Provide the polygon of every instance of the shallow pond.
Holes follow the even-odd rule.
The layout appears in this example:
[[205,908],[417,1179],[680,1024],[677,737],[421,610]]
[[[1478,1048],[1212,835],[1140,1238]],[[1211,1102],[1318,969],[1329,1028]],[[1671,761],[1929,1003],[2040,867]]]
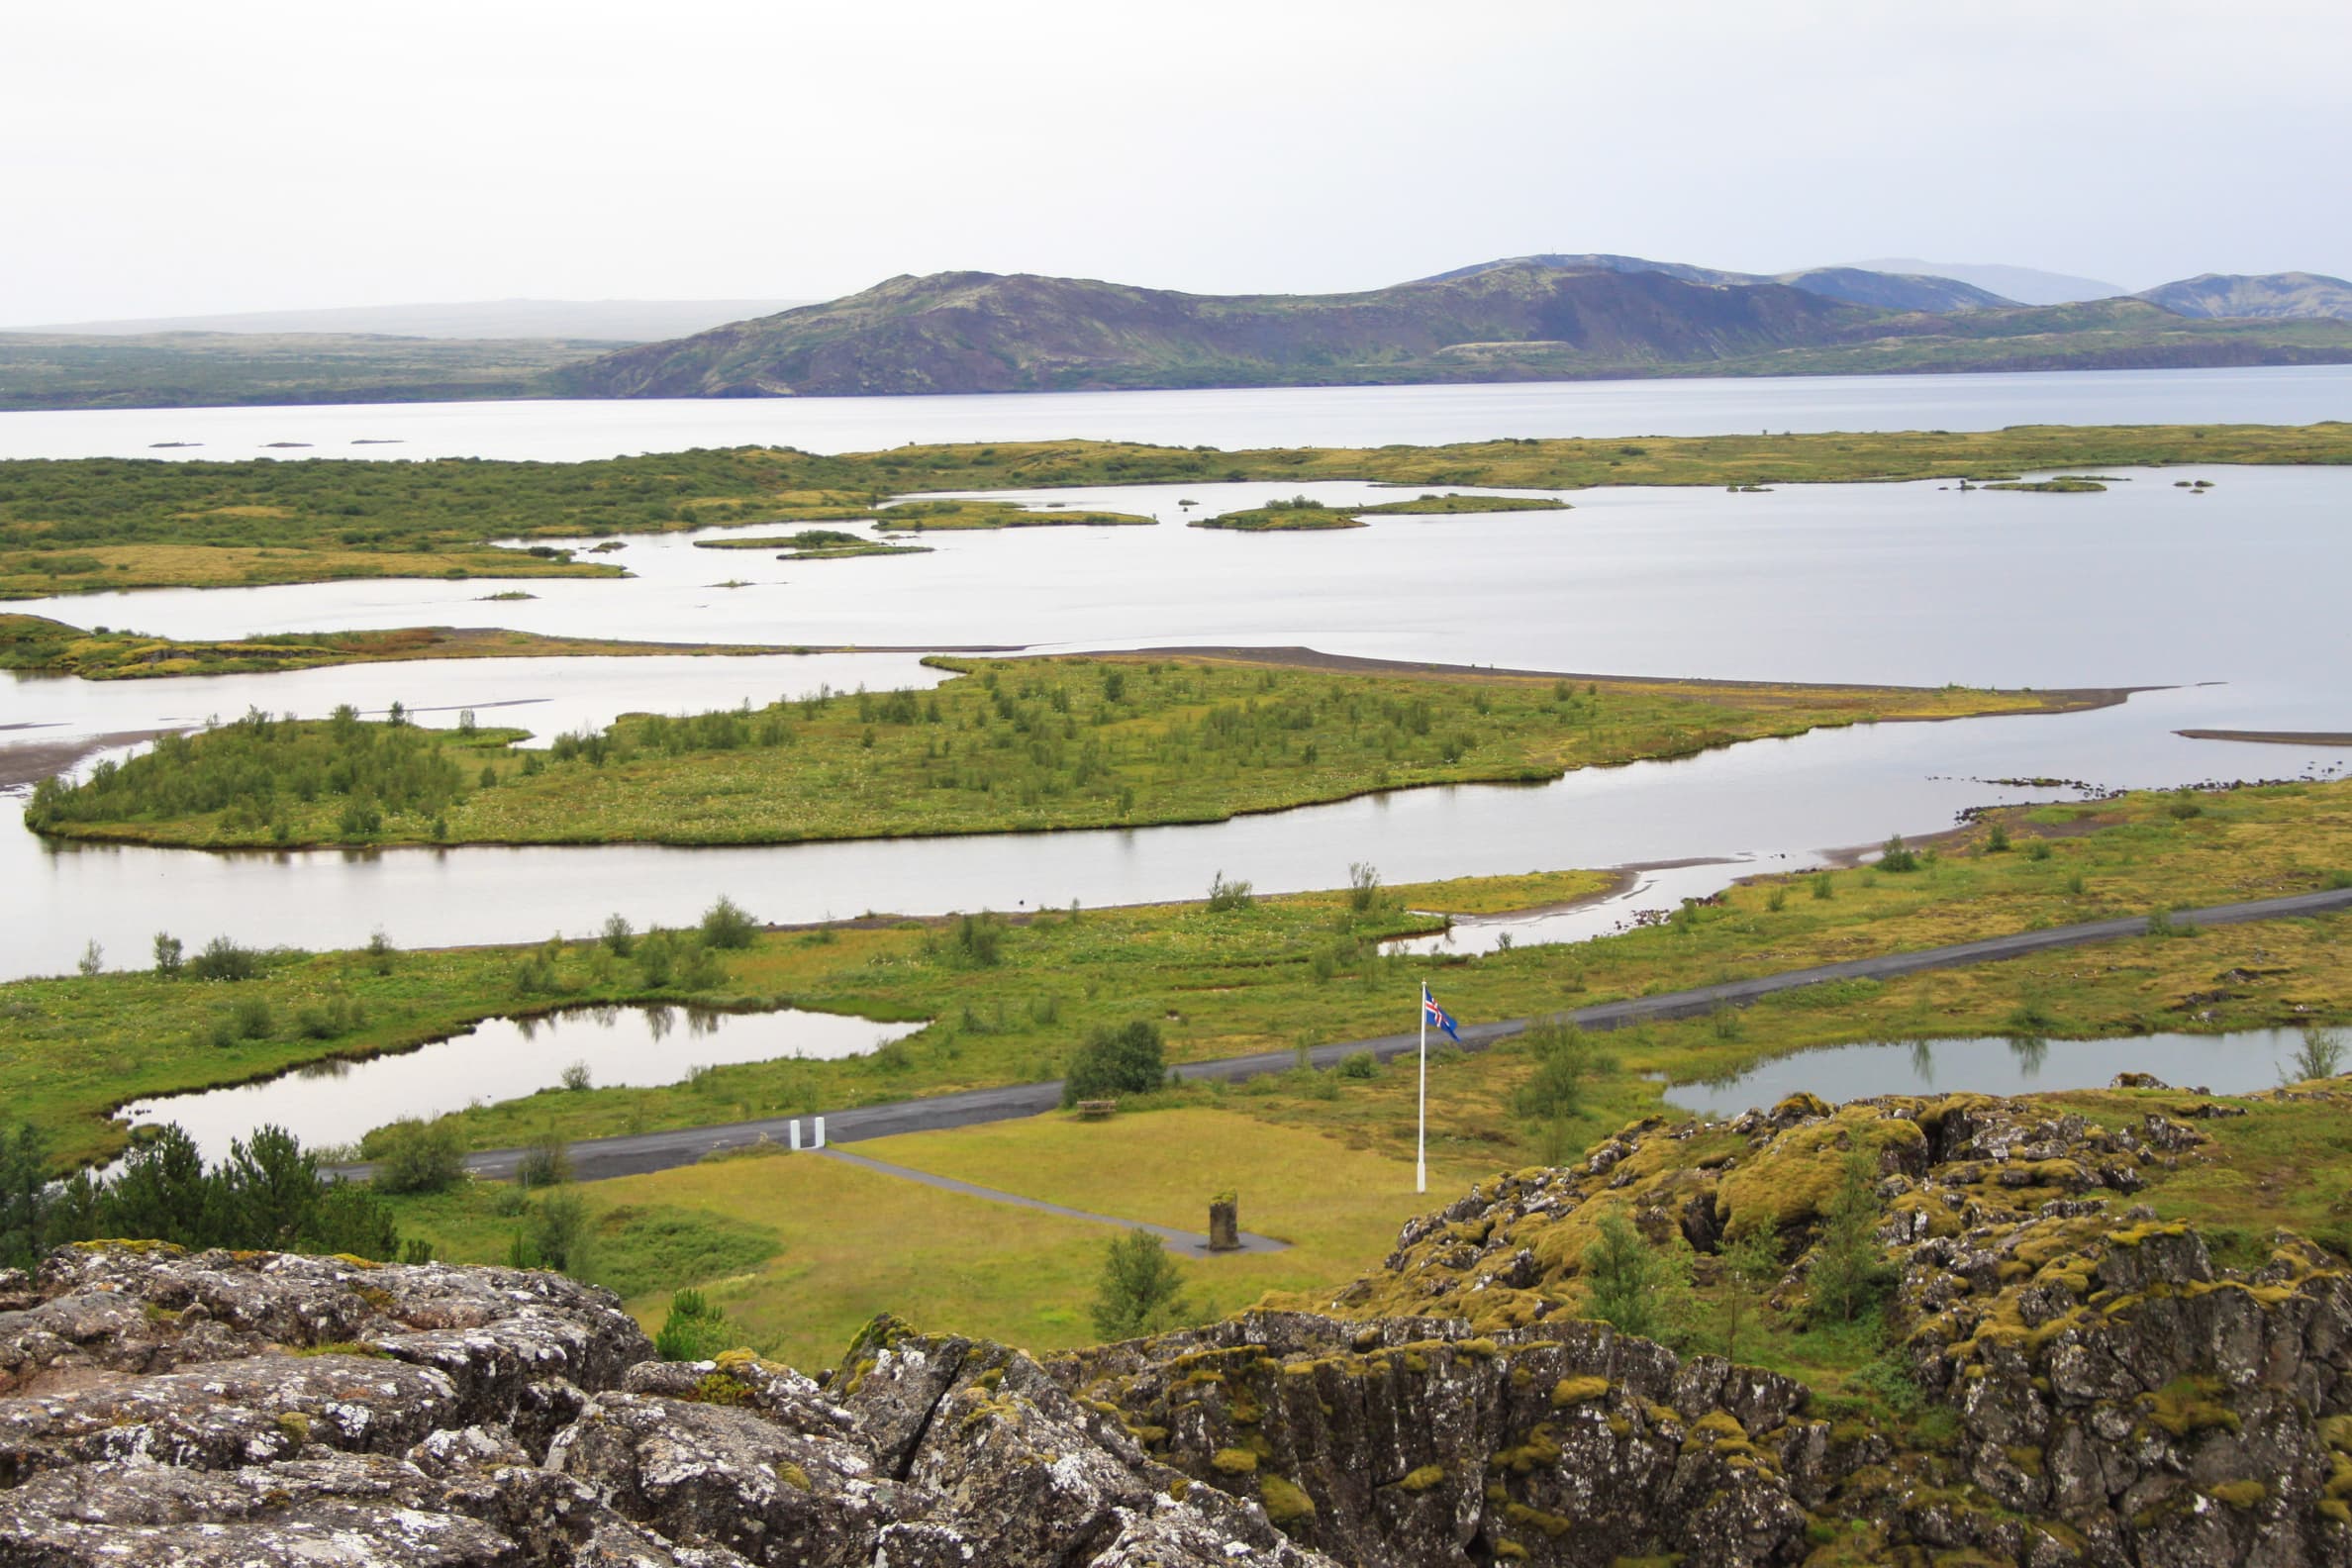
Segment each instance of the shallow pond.
[[369,1129],[406,1117],[426,1118],[562,1087],[567,1070],[579,1066],[595,1087],[649,1086],[681,1082],[698,1067],[786,1058],[831,1060],[866,1054],[923,1027],[794,1010],[739,1015],[660,1006],[572,1010],[534,1017],[488,1019],[464,1033],[406,1052],[353,1061],[330,1060],[251,1084],[134,1102],[118,1114],[134,1125],[177,1122],[195,1138],[209,1160],[227,1157],[230,1142],[264,1125],[282,1126],[310,1146],[353,1144]]
[[1665,1091],[1670,1106],[1715,1118],[1733,1117],[1751,1108],[1768,1109],[1786,1096],[1805,1090],[1832,1103],[1875,1096],[1963,1092],[2008,1095],[2107,1087],[2120,1072],[2148,1073],[2172,1087],[2200,1087],[2218,1094],[2241,1094],[2278,1086],[2303,1075],[2290,1069],[2305,1039],[2302,1030],[2274,1029],[2212,1034],[2160,1033],[2111,1039],[2080,1040],[1991,1036],[1850,1044],[1802,1051],[1770,1060],[1723,1082],[1677,1084]]

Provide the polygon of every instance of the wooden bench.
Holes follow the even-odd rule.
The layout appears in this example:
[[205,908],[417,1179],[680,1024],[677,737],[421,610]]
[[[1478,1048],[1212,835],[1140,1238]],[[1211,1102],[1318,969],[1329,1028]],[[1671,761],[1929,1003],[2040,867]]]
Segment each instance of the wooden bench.
[[1076,1110],[1081,1120],[1090,1121],[1106,1120],[1115,1114],[1118,1102],[1114,1099],[1081,1101],[1077,1103]]

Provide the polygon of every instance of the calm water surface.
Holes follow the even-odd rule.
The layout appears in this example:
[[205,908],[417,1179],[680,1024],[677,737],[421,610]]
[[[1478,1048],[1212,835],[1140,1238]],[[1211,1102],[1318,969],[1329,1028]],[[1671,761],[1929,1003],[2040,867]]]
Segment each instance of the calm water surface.
[[1833,1103],[1869,1096],[1963,1092],[2009,1095],[2105,1087],[2120,1072],[2148,1072],[2172,1087],[2202,1087],[2218,1094],[2240,1094],[2271,1088],[2302,1075],[2290,1069],[2303,1037],[2299,1030],[2273,1029],[2206,1035],[2164,1033],[2099,1040],[1983,1037],[1882,1042],[1825,1047],[1781,1056],[1719,1084],[1675,1084],[1665,1096],[1677,1108],[1715,1118],[1733,1117],[1750,1108],[1767,1109],[1790,1094],[1806,1090]]
[[[697,550],[689,536],[635,538],[617,556],[632,580],[535,580],[529,602],[486,602],[480,582],[387,581],[54,598],[13,608],[193,639],[267,632],[454,625],[645,639],[872,646],[1026,644],[1055,648],[1198,643],[1302,644],[1336,652],[1574,671],[1749,679],[2068,686],[2232,681],[2251,706],[2341,684],[2352,650],[2338,601],[2352,570],[2352,469],[2211,468],[2137,472],[2101,494],[1963,493],[1934,483],[1786,487],[1765,495],[1658,488],[1576,492],[1573,511],[1377,520],[1363,530],[1252,535],[1179,527],[1176,518],[1262,504],[1268,484],[1088,489],[1054,494],[1072,504],[1149,513],[1171,520],[1157,528],[1040,529],[926,536],[931,554],[790,563],[761,552]],[[1337,484],[1302,487],[1336,506],[1397,492]],[[2198,476],[2216,482],[2202,498],[2173,482]]]
[[[1538,437],[1743,434],[1756,431],[1982,430],[2015,424],[2300,423],[2352,417],[2352,366],[2311,366],[2176,370],[1792,378],[1710,378],[1409,387],[1246,389],[926,397],[476,403],[0,413],[0,457],[488,457],[554,461],[741,444],[788,445],[815,451],[872,450],[910,442],[1097,439],[1225,447],[1423,443]],[[157,442],[198,443],[164,451]]]
[[408,1052],[354,1061],[327,1061],[253,1084],[135,1102],[118,1114],[133,1125],[177,1122],[196,1139],[208,1159],[226,1158],[230,1142],[265,1125],[283,1126],[309,1146],[354,1143],[371,1128],[408,1117],[431,1118],[476,1105],[514,1099],[562,1086],[566,1069],[583,1066],[595,1087],[651,1086],[682,1082],[696,1067],[794,1057],[827,1060],[866,1054],[923,1027],[792,1010],[753,1014],[730,1014],[662,1007],[581,1009],[532,1018],[486,1020],[464,1033]]

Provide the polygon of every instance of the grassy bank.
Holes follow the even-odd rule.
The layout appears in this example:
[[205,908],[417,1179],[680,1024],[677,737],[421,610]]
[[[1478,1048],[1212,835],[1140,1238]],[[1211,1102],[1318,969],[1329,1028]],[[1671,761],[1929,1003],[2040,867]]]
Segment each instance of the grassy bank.
[[[1867,868],[1751,882],[1657,925],[1585,944],[1520,948],[1468,960],[1385,954],[1380,939],[1434,927],[1408,908],[1463,911],[1560,903],[1613,880],[1583,873],[1040,916],[1024,922],[886,923],[763,934],[692,985],[591,942],[375,955],[362,952],[275,955],[249,981],[202,982],[133,972],[0,986],[0,1099],[45,1126],[62,1156],[96,1158],[122,1143],[104,1114],[121,1100],[260,1076],[301,1062],[417,1044],[493,1014],[641,998],[746,1007],[786,1005],[931,1024],[874,1056],[841,1062],[781,1061],[725,1066],[671,1087],[559,1090],[456,1115],[465,1141],[476,1148],[816,1112],[950,1090],[1054,1077],[1091,1028],[1158,1019],[1173,1060],[1194,1060],[1408,1029],[1416,979],[1430,976],[1449,1009],[1468,1021],[1525,1016],[1727,979],[2061,924],[2328,886],[2352,870],[2352,784],[2292,785],[2010,812],[1999,819],[2013,847],[1995,850],[1990,827],[1902,874]],[[2347,1016],[2352,956],[2337,920],[2263,923],[2181,938],[2145,938],[1881,984],[1854,982],[1786,993],[1733,1016],[1628,1033],[1612,1043],[1626,1068],[1708,1077],[1791,1048],[1859,1039],[2010,1032],[2056,1035],[2250,1028]],[[1352,1136],[1368,1126],[1309,1096],[1300,1117]],[[1484,1140],[1521,1149],[1488,1089]],[[1409,1114],[1392,1107],[1379,1137],[1410,1136]],[[265,1028],[243,1032],[238,1016],[258,1004]]]
[[[2196,463],[2332,464],[2352,461],[2352,423],[2303,426],[2019,427],[1998,432],[1502,441],[1447,445],[1221,451],[1118,442],[1073,441],[919,446],[838,456],[760,448],[682,452],[578,463],[473,461],[164,462],[116,459],[0,461],[0,598],[159,586],[217,586],[372,576],[615,575],[603,562],[489,546],[487,539],[540,540],[728,526],[870,519],[885,498],[909,493],[1180,481],[1372,480],[1419,488],[1460,485],[1568,490],[1596,485],[1709,485],[2013,477],[2024,471]],[[1013,521],[1054,522],[1056,513],[1026,513]]]
[[1115,656],[936,662],[965,672],[927,694],[826,696],[693,718],[626,717],[599,735],[561,738],[543,755],[387,722],[242,720],[98,772],[81,785],[43,784],[26,812],[29,827],[62,836],[215,847],[345,843],[752,843],[1201,822],[1437,783],[1543,781],[1572,768],[1684,755],[1745,739],[1851,723],[2045,711],[2080,702],[2068,694],[1551,679],[1484,673],[1350,674],[1234,659]]
[[[33,615],[0,614],[0,669],[36,670],[104,680],[283,671],[348,664],[457,658],[781,654],[810,648],[742,644],[690,644],[558,637],[487,628],[415,628],[379,631],[274,634],[228,641],[183,640],[113,629],[83,629]],[[890,552],[895,546],[868,545],[865,552]]]

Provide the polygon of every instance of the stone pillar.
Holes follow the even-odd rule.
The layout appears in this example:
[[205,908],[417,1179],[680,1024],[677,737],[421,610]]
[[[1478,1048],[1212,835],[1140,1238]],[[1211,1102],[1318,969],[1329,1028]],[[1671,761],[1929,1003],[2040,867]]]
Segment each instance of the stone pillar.
[[1237,1200],[1235,1194],[1228,1191],[1215,1196],[1211,1201],[1208,1247],[1213,1252],[1241,1250],[1237,1219]]

